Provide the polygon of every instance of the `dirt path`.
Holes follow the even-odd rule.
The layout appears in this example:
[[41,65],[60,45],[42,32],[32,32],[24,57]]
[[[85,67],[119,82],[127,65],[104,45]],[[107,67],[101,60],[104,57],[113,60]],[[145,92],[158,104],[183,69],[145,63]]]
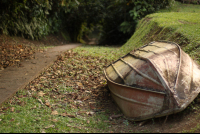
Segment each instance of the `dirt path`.
[[1,71],[0,72],[0,105],[1,105],[7,100],[15,94],[18,90],[22,89],[31,81],[35,78],[43,71],[53,63],[59,56],[63,52],[69,49],[71,49],[79,46],[82,45],[77,43],[75,44],[69,44],[61,46],[55,46],[57,47],[47,49],[45,52],[42,52],[34,54],[35,59],[26,60],[22,62],[21,63],[19,67],[13,66],[11,66]]

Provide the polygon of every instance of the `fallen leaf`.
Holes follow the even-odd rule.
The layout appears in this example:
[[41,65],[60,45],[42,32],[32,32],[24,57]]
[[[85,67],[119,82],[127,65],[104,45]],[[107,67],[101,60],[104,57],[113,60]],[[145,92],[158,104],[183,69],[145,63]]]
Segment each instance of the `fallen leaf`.
[[31,94],[28,90],[27,92],[30,97],[31,95]]
[[73,101],[76,103],[84,103],[80,100],[76,100],[78,101]]
[[39,98],[34,95],[32,95],[32,98],[36,99]]
[[58,115],[58,113],[55,109],[54,111],[52,111],[51,115]]
[[20,101],[22,102],[18,102],[18,105],[23,106],[26,104],[24,101]]
[[35,106],[30,109],[36,109],[37,108],[36,105]]
[[60,115],[66,117],[75,118],[77,116],[65,113],[63,113]]
[[44,105],[41,99],[38,99],[39,102],[43,105]]
[[45,127],[45,129],[51,128],[55,128],[55,125],[52,125]]
[[50,121],[57,122],[59,121],[57,119],[53,119]]
[[111,114],[110,119],[118,118],[123,116],[123,114],[119,114],[117,115],[112,115]]
[[14,109],[16,108],[12,107],[11,108],[11,112],[14,112]]
[[36,91],[35,88],[31,88],[31,91]]
[[41,90],[38,94],[38,96],[39,96],[43,97],[45,93],[44,94]]
[[45,130],[41,130],[41,133],[46,133]]
[[98,87],[96,86],[92,87],[95,89]]
[[41,79],[45,79],[47,78],[43,76],[41,77],[39,78]]
[[5,111],[9,109],[8,107],[5,107],[0,110]]
[[91,111],[90,112],[86,112],[87,115],[92,115],[96,112]]
[[89,105],[92,110],[95,109],[96,109],[93,103],[89,103]]
[[19,48],[22,48],[22,45],[18,45]]
[[63,113],[60,115],[66,117],[67,115],[67,113]]
[[81,114],[88,112],[86,111],[78,111],[77,113],[78,115]]
[[88,125],[90,122],[88,119],[87,121]]
[[63,61],[64,59],[63,54],[62,56],[61,54],[57,56],[57,60],[59,60]]
[[75,118],[77,116],[68,114],[66,115],[71,118]]
[[49,102],[46,102],[45,105],[49,107],[51,107],[51,106]]
[[81,87],[83,86],[81,82],[77,82],[76,84]]
[[14,118],[13,118],[9,121],[14,121]]
[[22,98],[23,98],[23,95],[20,95],[17,97]]
[[76,106],[71,104],[70,107],[74,109],[78,109],[77,108]]
[[81,127],[76,126],[72,126],[67,124],[67,125],[65,126],[70,127],[81,129]]
[[140,122],[139,125],[140,127],[144,125],[148,120],[147,120]]

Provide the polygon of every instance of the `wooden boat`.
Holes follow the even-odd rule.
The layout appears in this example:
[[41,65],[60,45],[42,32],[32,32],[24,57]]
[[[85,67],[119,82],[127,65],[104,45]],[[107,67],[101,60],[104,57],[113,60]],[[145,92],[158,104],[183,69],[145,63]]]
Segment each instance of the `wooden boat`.
[[163,41],[154,41],[137,49],[132,51],[126,55],[120,58],[116,61],[108,66],[104,71],[111,94],[114,100],[124,114],[129,120],[138,121],[156,117],[164,116],[182,111],[196,98],[199,93],[200,89],[200,70],[199,65],[194,62],[185,52],[181,50],[180,46],[176,43]]

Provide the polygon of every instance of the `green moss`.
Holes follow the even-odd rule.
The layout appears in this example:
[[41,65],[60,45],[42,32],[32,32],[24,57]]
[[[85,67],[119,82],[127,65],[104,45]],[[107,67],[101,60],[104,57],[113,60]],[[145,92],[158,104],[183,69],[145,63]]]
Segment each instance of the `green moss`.
[[121,47],[120,51],[126,53],[127,53],[132,50],[152,41],[165,40],[174,42],[178,43],[185,52],[189,54],[192,58],[197,60],[200,61],[199,51],[200,37],[200,13],[182,12],[163,12],[161,13],[156,13],[148,15],[140,21],[137,27],[137,29],[133,36],[130,38],[128,42]]

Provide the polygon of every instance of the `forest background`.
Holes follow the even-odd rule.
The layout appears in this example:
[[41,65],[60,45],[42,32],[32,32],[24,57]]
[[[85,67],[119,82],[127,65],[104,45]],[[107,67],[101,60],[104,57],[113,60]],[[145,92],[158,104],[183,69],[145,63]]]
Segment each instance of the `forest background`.
[[173,4],[174,0],[94,0],[29,0],[1,0],[0,3],[1,7],[0,14],[0,34],[23,36],[22,37],[31,39],[36,40],[40,39],[52,33],[56,33],[61,32],[64,37],[68,40],[72,42],[81,42],[87,37],[90,32],[94,30],[98,31],[100,40],[99,39],[99,44],[122,44],[126,42],[133,34],[135,30],[138,20],[139,20],[148,14],[150,14],[164,8],[169,8],[171,4]]

